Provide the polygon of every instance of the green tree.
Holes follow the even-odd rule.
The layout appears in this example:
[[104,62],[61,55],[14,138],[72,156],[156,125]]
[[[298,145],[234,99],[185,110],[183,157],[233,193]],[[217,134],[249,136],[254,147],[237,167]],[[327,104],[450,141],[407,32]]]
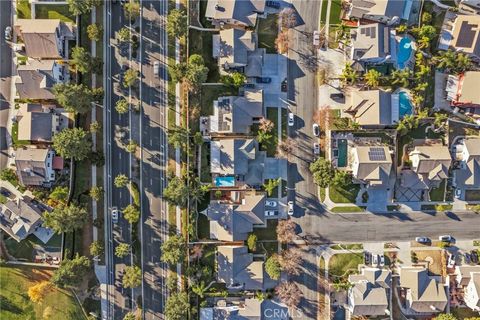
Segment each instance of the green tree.
[[91,69],[92,62],[92,58],[90,54],[85,48],[76,46],[72,48],[71,62],[76,68],[80,73],[86,73],[90,71]]
[[310,165],[310,170],[313,176],[314,182],[321,187],[324,188],[328,187],[334,175],[334,171],[333,171],[331,163],[327,160],[321,157],[311,164]]
[[380,72],[374,69],[370,69],[364,76],[364,79],[368,87],[375,88],[379,86],[382,75]]
[[126,17],[132,20],[136,19],[140,14],[140,3],[136,0],[132,0],[124,5],[124,10]]
[[408,88],[409,84],[409,81],[412,73],[411,72],[408,68],[406,68],[402,70],[395,70],[391,73],[390,77],[392,85],[393,84],[399,84],[401,87]]
[[57,153],[61,155],[64,158],[73,159],[78,161],[86,159],[89,154],[90,154],[92,146],[91,142],[87,135],[87,132],[80,128],[65,128],[60,132],[53,136],[53,147]]
[[177,291],[178,285],[178,280],[176,274],[169,273],[169,274],[167,277],[166,286],[168,291],[171,292]]
[[125,71],[123,81],[123,86],[126,88],[131,87],[136,85],[139,79],[139,73],[137,70],[131,69],[129,69]]
[[129,312],[127,313],[126,313],[123,319],[124,320],[136,320],[136,317],[134,312]]
[[102,127],[100,123],[97,121],[93,121],[92,123],[91,121],[90,127],[89,129],[90,133],[96,133],[100,131]]
[[424,78],[430,74],[431,70],[430,66],[426,65],[420,65],[418,69],[415,74],[415,77],[420,80]]
[[274,280],[278,280],[280,278],[281,272],[281,266],[277,255],[275,254],[274,254],[268,258],[265,263],[265,270],[269,277]]
[[117,33],[117,39],[121,42],[127,42],[131,40],[131,33],[129,28],[127,27],[122,27]]
[[258,239],[256,234],[252,233],[248,235],[247,242],[247,246],[250,251],[254,251],[256,250],[257,240]]
[[89,194],[89,195],[93,200],[98,201],[103,197],[104,191],[102,187],[98,186],[94,186],[90,189]]
[[257,134],[257,139],[259,143],[264,144],[269,142],[273,137],[272,133],[271,133],[267,131],[259,130]]
[[279,186],[281,179],[282,178],[277,178],[279,179],[268,179],[266,183],[263,186],[268,196],[272,196],[274,190]]
[[451,70],[455,67],[456,57],[456,55],[454,51],[450,49],[449,49],[445,51],[441,51],[439,55],[435,57],[434,61],[436,62],[437,68],[441,69],[445,69],[447,72]]
[[455,58],[455,72],[458,73],[464,72],[469,70],[473,67],[472,66],[471,58],[467,55],[463,53],[457,53],[456,57]]
[[357,71],[353,69],[350,63],[347,63],[342,71],[342,73],[340,76],[340,78],[344,83],[353,85],[354,84],[357,82],[359,76],[358,75]]
[[195,177],[195,179],[190,179],[190,191],[189,191],[192,202],[198,203],[203,200],[204,196],[210,191],[210,185],[208,184],[202,184],[199,177]]
[[200,282],[193,284],[191,287],[192,292],[197,295],[201,298],[204,298],[204,296],[207,290],[207,287],[204,281],[200,281]]
[[175,235],[169,237],[161,246],[162,255],[161,260],[164,262],[171,264],[175,264],[179,263],[184,260],[186,256],[187,248],[185,240],[182,236]]
[[175,64],[168,67],[169,74],[173,82],[178,83],[176,82],[181,82],[185,76],[187,71],[187,65],[184,63],[177,63],[179,64]]
[[98,241],[93,241],[90,245],[90,254],[93,256],[98,256],[103,254],[104,250],[103,244],[100,241],[96,240]]
[[126,243],[120,243],[115,249],[115,255],[120,258],[122,258],[126,256],[130,253],[130,246]]
[[178,126],[174,125],[168,131],[168,142],[176,148],[181,148],[186,147],[188,142],[190,131],[188,128],[182,126]]
[[189,57],[187,69],[184,78],[184,80],[188,85],[191,90],[195,90],[203,83],[207,80],[208,73],[209,69],[205,66],[204,61],[202,56],[198,54],[194,54]]
[[65,232],[71,232],[76,229],[80,229],[84,225],[87,220],[89,215],[86,209],[80,206],[73,204],[68,205],[70,206],[59,206],[55,208],[51,212],[45,211],[43,215],[44,226],[48,227],[58,234]]
[[74,15],[79,15],[84,14],[90,12],[91,9],[89,1],[81,0],[67,0],[67,3],[69,7],[69,11]]
[[77,253],[74,259],[64,259],[57,270],[55,270],[51,278],[52,283],[59,287],[74,287],[80,284],[84,281],[84,277],[89,270],[91,265],[90,261],[86,256],[81,256]]
[[129,182],[129,178],[125,175],[124,174],[120,174],[116,176],[114,180],[114,185],[118,188],[126,187],[127,186]]
[[93,91],[86,86],[82,84],[77,85],[72,83],[59,83],[54,85],[52,91],[58,103],[63,107],[69,112],[79,113],[83,114],[89,112],[92,107],[92,102],[97,100],[95,96]]
[[403,24],[399,25],[396,29],[397,33],[401,34],[405,33],[408,29],[408,26],[406,24]]
[[122,280],[122,284],[124,288],[135,288],[140,286],[142,282],[142,274],[141,269],[137,266],[126,266],[124,270],[124,274]]
[[167,300],[165,306],[165,315],[166,319],[171,320],[180,320],[187,319],[188,313],[190,306],[188,302],[188,295],[184,291],[179,293],[175,293],[170,295]]
[[418,39],[425,37],[429,38],[431,41],[436,35],[436,30],[434,26],[428,25],[427,24],[418,28],[418,27],[413,29],[412,31]]
[[134,205],[130,204],[128,206],[123,209],[123,215],[126,220],[131,224],[135,223],[139,220],[140,216],[140,212],[138,208]]
[[418,118],[413,115],[405,115],[399,122],[397,126],[397,131],[398,131],[400,135],[404,135],[410,131],[417,128],[419,126],[419,122]]
[[89,39],[93,41],[100,41],[103,35],[103,28],[100,24],[94,23],[87,26],[87,34]]
[[18,184],[18,179],[15,170],[14,170],[10,168],[4,168],[0,173],[0,180],[4,180],[9,182],[15,186]]
[[424,49],[429,48],[431,39],[426,36],[424,36],[417,40],[418,48],[420,49]]
[[346,171],[339,170],[335,170],[335,171],[331,184],[337,186],[344,187],[348,185],[352,182],[352,178],[351,174]]
[[430,24],[432,20],[432,14],[426,11],[422,13],[422,24]]
[[167,186],[164,190],[164,197],[170,204],[177,205],[182,207],[186,206],[190,191],[190,189],[183,179],[178,177],[174,177],[168,182]]
[[245,74],[238,72],[234,72],[232,73],[221,77],[221,81],[226,85],[232,86],[236,88],[238,88],[245,84],[247,79],[245,75]]
[[69,191],[68,187],[66,187],[56,186],[53,191],[50,193],[49,198],[57,202],[61,203],[66,204],[68,197]]
[[447,314],[440,314],[433,319],[435,320],[457,320],[457,318],[453,315],[449,313]]
[[134,140],[129,140],[129,141],[126,147],[127,151],[127,152],[131,153],[135,153],[137,149],[138,145]]
[[130,105],[128,101],[124,98],[120,98],[116,103],[115,106],[115,110],[120,114],[124,114],[128,112],[130,108]]
[[185,11],[177,9],[172,9],[174,10],[170,10],[167,19],[167,31],[169,36],[173,38],[177,37],[180,38],[185,36],[187,32],[188,28],[187,19],[187,15]]

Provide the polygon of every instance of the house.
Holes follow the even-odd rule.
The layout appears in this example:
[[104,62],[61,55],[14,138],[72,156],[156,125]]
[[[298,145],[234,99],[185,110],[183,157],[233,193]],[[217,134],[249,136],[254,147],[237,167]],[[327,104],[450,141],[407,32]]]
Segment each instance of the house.
[[348,289],[348,308],[352,316],[382,316],[388,313],[390,296],[391,278],[391,274],[390,270],[384,269],[365,267],[360,268],[361,274],[355,274],[349,275],[348,281],[353,286]]
[[480,15],[476,14],[472,15],[462,15],[460,14],[453,17],[454,20],[453,25],[449,25],[443,29],[440,41],[439,48],[444,49],[452,48],[457,51],[465,53],[469,55],[475,60],[480,61]]
[[235,70],[242,71],[241,68],[247,67],[248,61],[248,55],[256,50],[257,42],[256,35],[252,30],[232,29],[223,29],[219,34],[215,34],[212,36],[213,40],[213,57],[217,59],[220,68],[226,71]]
[[374,21],[387,24],[391,24],[398,23],[402,20],[408,20],[409,18],[412,6],[412,1],[408,0],[385,0],[381,1],[375,0],[352,0],[351,5],[347,13],[347,17],[351,19],[352,18],[359,20],[365,20]]
[[28,197],[21,198],[18,198],[14,200],[7,200],[4,204],[0,204],[0,225],[1,229],[14,239],[19,242],[37,230],[43,222],[42,217],[43,212],[36,206],[32,203],[32,199]]
[[[210,238],[225,241],[243,241],[247,239],[249,234],[255,226],[265,226],[265,194],[246,194],[243,199],[235,203],[220,201],[211,201],[206,210],[202,213],[206,215],[210,222]],[[231,192],[235,193],[234,198],[240,192]]]
[[416,314],[420,313],[427,314],[442,312],[445,308],[448,301],[444,285],[434,277],[429,276],[426,268],[418,266],[419,267],[400,267],[400,286],[405,292],[406,301],[405,306],[409,313]]
[[467,285],[464,289],[464,301],[467,306],[471,309],[475,311],[480,312],[480,272],[475,271],[477,272],[471,272],[470,277],[470,279]]
[[467,137],[455,146],[456,150],[456,157],[460,162],[459,169],[455,171],[455,185],[461,189],[480,189],[480,138]]
[[216,259],[217,267],[217,281],[226,284],[227,289],[232,290],[263,290],[267,289],[264,283],[264,278],[268,277],[264,270],[264,261],[253,260],[253,254],[248,252],[248,247],[241,245],[222,245],[217,247]]
[[281,178],[286,180],[287,174],[287,164],[286,159],[279,159],[267,157],[265,151],[260,151],[258,142],[254,139],[245,139],[235,138],[233,139],[224,139],[212,140],[210,144],[211,149],[210,154],[210,166],[214,181],[213,182],[215,187],[225,187],[254,186],[262,185],[266,179],[276,179]]
[[18,112],[16,116],[16,119],[18,123],[18,140],[27,141],[34,143],[47,143],[52,142],[53,135],[67,127],[69,121],[68,114],[62,109],[56,109],[55,106],[49,105],[33,104],[27,103],[29,104],[21,104]]
[[200,308],[200,320],[218,320],[241,319],[275,320],[288,320],[290,315],[287,307],[272,300],[264,299],[266,300],[261,300],[254,298],[241,298],[237,299],[233,298],[224,299],[218,300],[215,306]]
[[459,75],[448,75],[446,87],[447,96],[447,100],[451,102],[452,106],[465,107],[480,107],[480,92],[478,89],[478,85],[480,82],[480,71],[468,71],[464,73]]
[[352,90],[350,97],[350,101],[347,102],[349,107],[343,111],[351,115],[356,122],[363,127],[368,127],[375,128],[389,126],[393,125],[396,121],[397,123],[399,118],[398,100],[396,104],[391,102],[393,98],[391,93],[381,90],[370,90],[364,91],[356,90]]
[[365,64],[376,64],[389,61],[392,57],[392,51],[395,52],[395,48],[391,45],[391,41],[395,46],[395,39],[391,36],[389,27],[379,23],[372,24],[362,25],[355,29],[350,30],[352,42],[350,56],[351,59],[361,64],[365,71]]
[[448,177],[448,172],[452,161],[448,147],[440,143],[434,143],[430,144],[418,145],[409,154],[409,159],[411,162],[411,174],[403,173],[402,176],[402,186],[414,189],[431,189],[439,186],[442,181]]
[[367,184],[371,187],[388,185],[392,166],[392,158],[388,147],[384,146],[356,146],[351,149],[351,154],[353,159],[352,164],[352,169],[353,177],[360,182]]
[[252,124],[257,123],[264,116],[263,97],[263,90],[245,89],[243,96],[236,96],[220,97],[214,101],[213,110],[214,108],[214,114],[209,117],[209,124],[208,135],[215,134],[250,134]]
[[41,100],[54,100],[55,97],[52,91],[54,84],[65,82],[68,78],[68,67],[59,64],[53,60],[30,60],[28,64],[24,65],[19,65],[17,69],[18,73],[15,83],[17,94],[20,99]]
[[54,150],[46,148],[41,148],[26,147],[26,148],[16,149],[15,162],[17,175],[21,184],[25,186],[47,186],[55,180],[55,173],[53,167]]
[[475,266],[467,265],[457,266],[455,268],[455,280],[457,284],[457,286],[461,288],[466,287],[469,283],[472,277],[472,273],[480,273],[480,265],[473,265]]
[[479,14],[480,12],[480,1],[478,0],[460,0],[459,9],[459,11],[463,12],[467,12],[471,14]]
[[240,27],[238,28],[253,27],[256,25],[257,18],[259,15],[263,15],[265,8],[265,0],[208,0],[205,16],[214,26],[222,28],[227,27]]
[[68,40],[75,40],[75,30],[72,23],[63,22],[59,19],[18,19],[15,26],[16,33],[21,39],[25,46],[26,55],[31,58],[38,59],[59,59],[68,58]]

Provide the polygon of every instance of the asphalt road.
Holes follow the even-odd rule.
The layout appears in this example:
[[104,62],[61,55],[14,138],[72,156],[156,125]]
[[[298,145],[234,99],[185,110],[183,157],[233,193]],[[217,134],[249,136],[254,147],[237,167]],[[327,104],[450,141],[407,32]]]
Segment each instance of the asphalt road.
[[11,26],[13,17],[11,13],[11,8],[12,4],[11,1],[0,1],[0,28],[1,32],[0,45],[0,170],[6,167],[8,160],[7,132],[8,112],[9,108],[10,94],[12,70],[12,53],[10,45],[4,38],[4,31],[7,26]]
[[[141,176],[142,204],[142,221],[141,225],[142,259],[143,281],[142,292],[144,319],[163,319],[163,310],[167,294],[165,283],[168,269],[165,263],[160,262],[161,253],[160,246],[168,235],[167,214],[167,203],[161,198],[166,182],[166,169],[168,161],[168,145],[166,132],[168,103],[167,99],[168,69],[167,35],[165,26],[168,9],[168,0],[160,1],[142,1],[143,13],[141,25],[142,43],[140,50],[142,54],[142,71],[141,94],[142,105],[141,122],[141,141],[142,153]],[[154,64],[157,60],[160,66],[158,75],[154,75]]]
[[119,48],[116,44],[115,32],[128,23],[123,14],[123,10],[120,4],[113,4],[108,0],[105,4],[107,15],[105,32],[106,46],[106,53],[105,62],[106,66],[105,97],[105,122],[104,126],[106,133],[106,169],[107,173],[106,186],[106,203],[108,207],[105,218],[107,246],[107,265],[111,304],[109,318],[114,319],[123,319],[124,315],[132,309],[132,291],[123,288],[122,281],[125,266],[130,265],[132,257],[129,255],[123,258],[119,258],[114,255],[114,249],[121,242],[131,244],[131,226],[121,215],[117,224],[114,224],[111,218],[111,208],[116,207],[121,210],[131,203],[131,198],[127,188],[115,188],[114,183],[115,177],[121,173],[131,177],[131,154],[127,152],[121,141],[129,141],[129,113],[121,115],[115,111],[115,104],[121,95],[128,95],[128,92],[121,92],[119,84],[121,69],[121,63],[128,65],[128,56],[121,57]]

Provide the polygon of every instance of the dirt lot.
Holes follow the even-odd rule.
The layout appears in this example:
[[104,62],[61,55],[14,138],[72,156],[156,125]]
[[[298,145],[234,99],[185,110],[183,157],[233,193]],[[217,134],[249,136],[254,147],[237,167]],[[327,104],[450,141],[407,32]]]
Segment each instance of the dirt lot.
[[430,274],[435,275],[444,275],[444,271],[445,269],[444,265],[446,259],[442,258],[443,250],[439,249],[437,250],[414,250],[417,255],[419,264],[423,261],[428,261],[428,269]]

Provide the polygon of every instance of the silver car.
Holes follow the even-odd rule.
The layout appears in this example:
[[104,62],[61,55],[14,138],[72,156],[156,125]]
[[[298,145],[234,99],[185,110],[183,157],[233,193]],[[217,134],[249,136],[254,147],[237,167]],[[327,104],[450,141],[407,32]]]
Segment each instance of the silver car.
[[12,28],[11,26],[7,26],[5,29],[5,34],[4,32],[5,40],[9,41],[12,40]]
[[160,65],[159,61],[155,61],[153,66],[154,68],[154,74],[156,78],[157,76],[158,78],[160,69]]
[[120,212],[117,207],[113,207],[112,210],[112,221],[114,224],[118,223]]

